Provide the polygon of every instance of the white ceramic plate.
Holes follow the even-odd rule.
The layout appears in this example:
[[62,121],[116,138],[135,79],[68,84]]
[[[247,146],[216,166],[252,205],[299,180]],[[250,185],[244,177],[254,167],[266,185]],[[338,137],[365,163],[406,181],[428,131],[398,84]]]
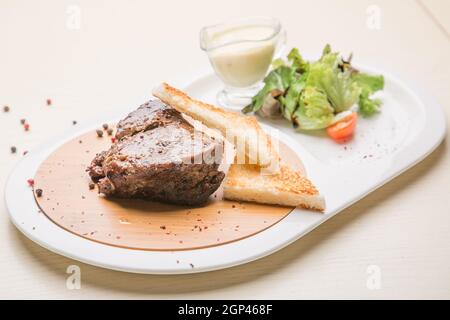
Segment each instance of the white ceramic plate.
[[[175,274],[201,272],[225,268],[255,260],[277,251],[298,239],[339,212],[423,159],[437,147],[444,137],[446,130],[445,118],[441,107],[429,96],[412,90],[396,78],[383,71],[369,71],[385,74],[386,86],[381,96],[384,101],[381,114],[369,119],[363,119],[359,122],[355,139],[346,145],[337,145],[324,136],[298,134],[283,121],[265,123],[264,128],[275,127],[280,130],[279,137],[299,153],[309,176],[326,198],[327,208],[324,214],[300,209],[296,209],[284,219],[272,227],[247,239],[216,247],[186,251],[158,252],[133,250],[108,246],[79,237],[60,228],[39,212],[31,191],[25,182],[29,177],[33,177],[41,162],[60,145],[83,132],[97,127],[108,119],[100,119],[87,126],[73,130],[29,154],[21,160],[9,177],[5,190],[6,203],[11,219],[18,229],[33,241],[54,252],[86,263],[115,270],[153,274]],[[198,99],[214,103],[216,93],[221,86],[217,78],[210,74],[196,78],[186,85],[176,84]],[[108,118],[112,121],[119,119],[132,110],[123,110]]]

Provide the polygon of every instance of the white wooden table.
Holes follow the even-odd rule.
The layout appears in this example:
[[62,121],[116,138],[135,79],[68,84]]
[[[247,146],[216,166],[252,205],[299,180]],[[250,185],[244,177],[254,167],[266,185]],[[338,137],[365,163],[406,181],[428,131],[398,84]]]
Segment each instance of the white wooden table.
[[[82,123],[113,109],[128,106],[132,109],[149,97],[151,87],[158,82],[189,73],[206,64],[206,56],[199,50],[198,31],[202,26],[235,16],[272,15],[280,18],[288,32],[289,46],[298,46],[301,52],[318,53],[327,41],[343,52],[354,51],[356,61],[382,67],[424,87],[450,112],[450,0],[388,1],[389,0],[251,1],[228,0],[221,3],[208,1],[71,1],[72,7],[61,1],[33,1],[1,0],[0,5],[0,105],[10,105],[10,113],[0,112],[0,191],[2,195],[7,176],[24,151],[32,149],[71,126],[73,120]],[[203,274],[172,276],[148,276],[114,272],[82,264],[52,253],[36,245],[21,235],[9,221],[2,196],[0,210],[0,298],[175,298],[179,299],[218,298],[450,298],[450,152],[444,142],[434,153],[421,163],[287,248],[264,259],[231,269]],[[74,264],[81,267],[81,290],[66,289],[67,267]],[[367,284],[371,270],[380,271],[381,281],[378,290]],[[381,15],[379,29],[370,20],[374,7]],[[25,133],[18,121],[25,117],[30,124],[30,131]],[[47,97],[53,100],[53,106],[45,106]],[[16,155],[9,152],[12,145],[18,148]],[[81,18],[79,26],[75,17],[79,9]]]

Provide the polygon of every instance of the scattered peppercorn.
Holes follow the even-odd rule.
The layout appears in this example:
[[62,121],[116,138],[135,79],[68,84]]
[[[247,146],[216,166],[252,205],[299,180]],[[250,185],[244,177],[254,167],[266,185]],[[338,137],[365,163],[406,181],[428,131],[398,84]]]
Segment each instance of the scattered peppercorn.
[[52,105],[52,100],[51,99],[47,99],[46,102],[48,106]]
[[91,190],[95,188],[95,184],[92,182],[90,182],[89,185],[89,189]]
[[30,125],[27,123],[25,123],[24,126],[25,131],[29,131]]
[[164,230],[167,228],[163,225],[159,227],[163,230]]
[[24,151],[23,153],[24,157],[28,152],[29,151]]
[[15,146],[12,146],[11,149],[11,153],[14,153],[12,154],[16,153],[17,149]]
[[103,135],[103,131],[99,129],[97,129],[96,132],[98,137],[102,137]]
[[8,112],[10,111],[10,107],[5,105],[3,108],[3,111],[7,113]]
[[34,179],[28,179],[27,182],[29,186],[34,186]]
[[43,193],[43,190],[41,189],[36,189],[36,195],[37,197],[41,197]]
[[23,126],[26,122],[26,119],[21,119],[20,122]]
[[74,125],[78,124],[77,123],[77,121],[73,120],[72,123]]
[[113,133],[113,129],[112,128],[108,128],[107,130],[107,134],[111,136]]
[[107,125],[109,124],[104,123],[102,126],[104,130],[107,130],[109,126]]

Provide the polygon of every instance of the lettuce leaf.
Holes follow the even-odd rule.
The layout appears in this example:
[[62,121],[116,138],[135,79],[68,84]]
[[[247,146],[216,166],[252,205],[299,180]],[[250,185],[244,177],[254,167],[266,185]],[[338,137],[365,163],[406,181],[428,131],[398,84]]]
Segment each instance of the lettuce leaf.
[[294,125],[300,129],[305,130],[313,130],[326,128],[330,125],[334,118],[334,110],[329,102],[325,93],[318,88],[310,86],[305,88],[302,92],[299,102],[299,106],[293,115]]
[[367,94],[363,93],[360,97],[359,102],[359,113],[364,117],[369,117],[378,112],[382,102],[381,100],[377,98],[375,99],[371,99]]
[[293,48],[289,53],[287,57],[288,61],[289,62],[291,67],[295,69],[297,72],[302,73],[306,71],[308,69],[309,65],[310,64],[305,61],[304,61],[297,48]]
[[352,78],[361,88],[363,92],[369,94],[369,95],[384,89],[384,77],[380,75],[378,76],[371,75],[364,73],[355,73]]
[[299,104],[299,99],[302,91],[305,85],[305,81],[306,77],[304,76],[300,76],[293,80],[285,95],[280,97],[279,100],[281,104],[281,112],[284,118],[292,122],[292,115],[296,110]]
[[321,89],[326,95],[337,113],[347,110],[354,104],[357,102],[361,93],[361,88],[356,82],[352,80],[351,72],[347,71],[341,71],[338,65],[342,64],[342,60],[337,53],[328,52],[328,50],[324,50],[324,54],[320,60],[311,64],[309,68],[309,74],[306,85]]
[[279,90],[284,93],[289,86],[295,78],[295,70],[287,66],[279,66],[279,67],[271,71],[268,75],[264,80],[264,87],[252,98],[252,102],[241,111],[244,113],[255,112],[259,110],[262,106],[267,95],[271,93],[274,90]]
[[351,55],[346,61],[327,44],[323,50],[320,59],[314,62],[309,62],[303,59],[297,48],[293,48],[288,54],[286,59],[277,59],[272,62],[272,70],[264,80],[264,87],[252,98],[252,102],[241,111],[245,113],[254,112],[267,117],[267,112],[261,112],[265,102],[269,100],[277,104],[277,111],[285,118],[301,129],[310,130],[326,128],[332,123],[335,115],[348,110],[357,103],[362,116],[367,117],[372,115],[379,111],[382,101],[371,97],[376,92],[384,88],[384,76],[371,75],[360,72],[351,65]]
[[353,77],[354,82],[359,85],[361,89],[361,93],[359,99],[359,110],[360,114],[364,117],[369,117],[378,112],[382,103],[381,99],[373,99],[369,96],[380,90],[384,90],[384,77],[380,75],[381,76],[373,76],[368,74],[362,73],[356,73]]

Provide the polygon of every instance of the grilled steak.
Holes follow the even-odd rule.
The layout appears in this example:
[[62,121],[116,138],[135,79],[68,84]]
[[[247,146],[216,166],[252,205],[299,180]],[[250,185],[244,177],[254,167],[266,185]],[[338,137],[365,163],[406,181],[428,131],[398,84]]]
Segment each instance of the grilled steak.
[[224,173],[218,170],[223,148],[223,142],[198,131],[189,123],[185,120],[179,112],[158,100],[152,100],[141,106],[118,123],[116,136],[117,141],[109,150],[97,154],[88,169],[90,175],[93,181],[98,182],[99,192],[109,196],[125,198],[140,198],[178,204],[198,205],[205,202],[208,198],[220,185],[224,177]]

